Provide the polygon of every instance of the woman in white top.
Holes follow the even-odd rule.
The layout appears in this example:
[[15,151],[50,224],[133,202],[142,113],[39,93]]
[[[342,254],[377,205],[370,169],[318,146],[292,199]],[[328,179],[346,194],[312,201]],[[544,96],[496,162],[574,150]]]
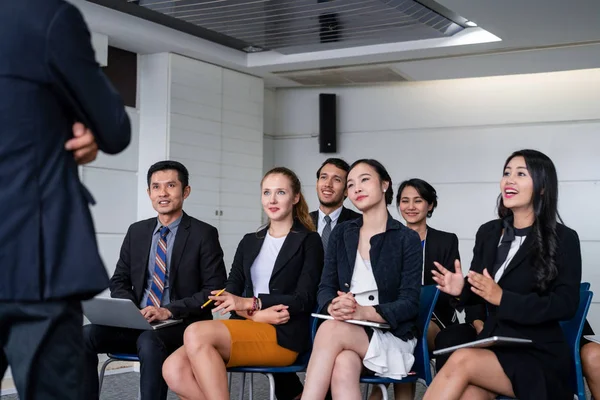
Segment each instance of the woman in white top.
[[[333,399],[358,400],[361,396],[359,378],[365,368],[376,375],[400,379],[409,373],[414,361],[413,353],[417,340],[417,320],[421,282],[422,252],[419,235],[391,217],[386,206],[391,203],[393,195],[391,177],[378,161],[365,159],[355,162],[350,169],[347,183],[348,195],[353,204],[363,213],[362,217],[336,226],[330,237],[318,295],[320,312],[330,314],[334,319],[324,321],[318,330],[307,372],[303,399],[314,400],[323,399],[330,385]],[[345,322],[347,320],[361,320],[390,324],[390,329],[372,328]],[[406,393],[406,398],[412,398],[412,393]]]
[[229,400],[226,372],[226,367],[245,366],[286,366],[292,364],[300,353],[308,350],[310,343],[310,314],[316,303],[316,294],[323,264],[323,250],[321,238],[315,231],[297,176],[290,169],[279,167],[273,169],[266,174],[261,183],[263,209],[269,218],[269,224],[262,230],[245,235],[238,247],[226,287],[226,291],[218,296],[216,290],[209,298],[215,301],[216,307],[213,312],[234,313],[231,319],[197,322],[187,328],[184,335],[184,345],[169,357],[163,365],[163,375],[170,388],[183,399],[206,400]]

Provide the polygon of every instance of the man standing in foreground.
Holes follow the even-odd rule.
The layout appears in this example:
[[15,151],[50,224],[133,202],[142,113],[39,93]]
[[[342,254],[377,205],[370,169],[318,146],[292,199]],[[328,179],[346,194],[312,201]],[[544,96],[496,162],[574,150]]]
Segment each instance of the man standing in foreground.
[[94,200],[78,178],[78,164],[93,161],[97,149],[112,154],[125,150],[130,141],[130,124],[120,97],[111,86],[95,60],[88,29],[79,11],[64,0],[21,0],[4,2],[0,18],[0,185],[2,189],[0,208],[6,212],[0,223],[0,376],[10,366],[20,399],[80,399],[82,355],[82,317],[80,300],[91,297],[108,287],[108,276],[99,255],[89,205]]

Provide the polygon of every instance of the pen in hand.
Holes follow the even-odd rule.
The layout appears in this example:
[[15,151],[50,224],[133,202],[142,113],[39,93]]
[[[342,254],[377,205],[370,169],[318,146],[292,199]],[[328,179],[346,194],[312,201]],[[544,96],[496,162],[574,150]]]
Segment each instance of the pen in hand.
[[[214,300],[210,299],[209,298],[201,307],[201,309],[205,308],[208,305]],[[221,295],[225,290],[225,288],[224,288],[214,295],[215,297]]]

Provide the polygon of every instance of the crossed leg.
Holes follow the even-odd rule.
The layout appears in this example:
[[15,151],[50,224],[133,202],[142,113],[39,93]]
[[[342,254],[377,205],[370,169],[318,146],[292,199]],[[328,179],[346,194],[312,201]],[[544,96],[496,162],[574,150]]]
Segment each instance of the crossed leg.
[[448,361],[436,376],[425,394],[424,400],[441,399],[493,399],[495,394],[515,397],[511,383],[505,373],[496,356],[492,351],[484,349],[460,349],[452,354]]

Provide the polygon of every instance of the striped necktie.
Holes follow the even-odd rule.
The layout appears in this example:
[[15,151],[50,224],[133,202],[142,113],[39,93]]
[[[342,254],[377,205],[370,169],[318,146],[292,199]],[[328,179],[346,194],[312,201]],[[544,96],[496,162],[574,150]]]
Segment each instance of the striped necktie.
[[167,259],[167,243],[166,238],[169,232],[170,232],[168,227],[162,227],[160,230],[160,235],[157,247],[154,272],[149,294],[147,302],[147,306],[151,306],[160,307],[162,299],[165,284]]

